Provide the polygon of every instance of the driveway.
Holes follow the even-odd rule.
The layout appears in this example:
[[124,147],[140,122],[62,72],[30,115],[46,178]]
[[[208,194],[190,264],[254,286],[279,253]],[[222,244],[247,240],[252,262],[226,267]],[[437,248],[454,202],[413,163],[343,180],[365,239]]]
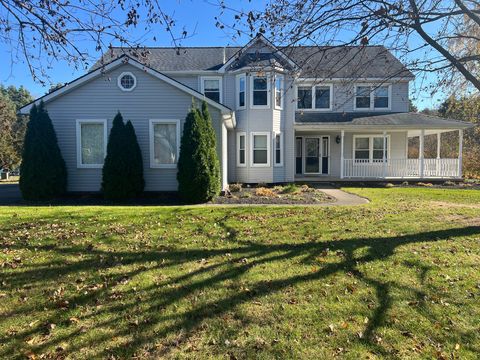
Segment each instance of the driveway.
[[3,205],[8,205],[15,204],[21,202],[22,199],[20,191],[19,186],[18,184],[0,183],[0,206]]

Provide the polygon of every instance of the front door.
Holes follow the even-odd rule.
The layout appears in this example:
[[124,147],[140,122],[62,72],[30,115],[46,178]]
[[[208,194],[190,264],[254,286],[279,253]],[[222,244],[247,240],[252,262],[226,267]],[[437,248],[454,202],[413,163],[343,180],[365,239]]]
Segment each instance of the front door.
[[305,174],[320,174],[320,138],[316,137],[305,137]]

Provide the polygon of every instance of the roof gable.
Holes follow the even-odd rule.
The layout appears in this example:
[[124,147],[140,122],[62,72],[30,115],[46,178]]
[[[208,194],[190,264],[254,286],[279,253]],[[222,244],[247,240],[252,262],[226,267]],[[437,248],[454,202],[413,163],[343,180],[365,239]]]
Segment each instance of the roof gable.
[[59,88],[54,91],[43,96],[26,105],[19,109],[20,114],[28,114],[31,108],[35,104],[39,104],[41,100],[47,103],[64,94],[71,91],[87,82],[97,78],[106,72],[107,72],[127,63],[138,68],[155,77],[170,84],[200,100],[205,100],[210,105],[220,110],[224,114],[232,114],[232,110],[224,105],[205,97],[203,94],[181,83],[154,69],[150,68],[125,54],[102,67],[97,68],[65,85]]

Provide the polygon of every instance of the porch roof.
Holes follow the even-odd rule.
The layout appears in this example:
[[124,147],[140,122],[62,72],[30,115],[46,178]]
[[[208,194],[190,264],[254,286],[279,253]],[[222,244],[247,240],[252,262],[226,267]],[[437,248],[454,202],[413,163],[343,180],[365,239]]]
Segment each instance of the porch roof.
[[361,112],[339,113],[296,112],[295,117],[295,127],[298,129],[319,128],[340,129],[373,129],[437,129],[465,129],[475,126],[472,123],[419,113],[387,113]]

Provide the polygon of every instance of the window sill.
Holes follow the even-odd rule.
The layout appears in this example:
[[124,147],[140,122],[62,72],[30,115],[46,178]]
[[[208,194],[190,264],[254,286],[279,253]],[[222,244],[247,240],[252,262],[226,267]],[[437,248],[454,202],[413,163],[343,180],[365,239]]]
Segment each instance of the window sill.
[[80,169],[101,169],[103,168],[103,164],[77,164],[77,168]]
[[165,164],[163,165],[150,165],[150,168],[155,169],[175,169],[177,168],[177,164]]

